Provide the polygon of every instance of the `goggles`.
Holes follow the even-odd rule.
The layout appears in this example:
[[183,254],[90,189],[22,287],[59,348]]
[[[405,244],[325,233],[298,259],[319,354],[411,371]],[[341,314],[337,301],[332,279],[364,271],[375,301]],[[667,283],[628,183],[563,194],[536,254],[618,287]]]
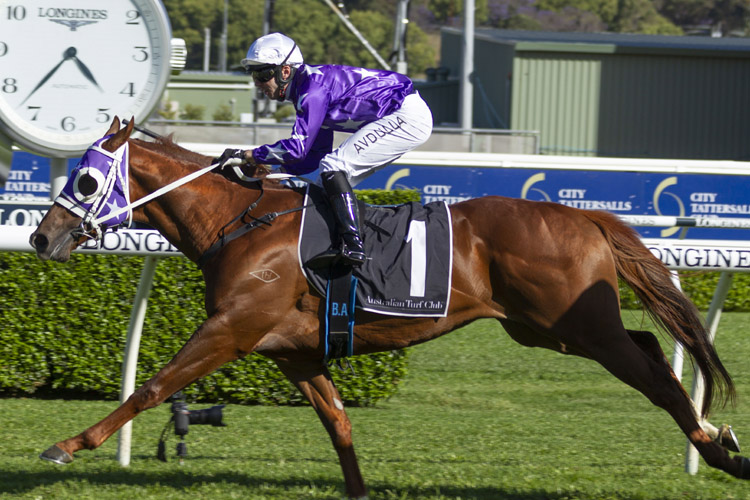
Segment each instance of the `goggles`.
[[258,66],[253,66],[249,64],[244,65],[245,59],[243,63],[246,73],[251,74],[253,79],[261,83],[265,83],[271,80],[275,76],[277,68],[285,65],[287,61],[297,47],[295,42],[291,50],[279,65],[270,64]]
[[265,83],[271,80],[275,76],[277,66],[273,65],[267,65],[269,66],[255,67],[246,67],[246,73],[250,74],[253,79],[261,83]]

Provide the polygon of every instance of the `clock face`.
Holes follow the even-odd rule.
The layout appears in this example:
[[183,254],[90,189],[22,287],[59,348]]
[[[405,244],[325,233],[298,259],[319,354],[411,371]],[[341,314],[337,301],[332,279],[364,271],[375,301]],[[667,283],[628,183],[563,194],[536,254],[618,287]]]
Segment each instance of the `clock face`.
[[114,115],[127,119],[134,115],[136,122],[143,121],[158,103],[169,76],[169,60],[171,32],[165,10],[158,0],[0,0],[0,125],[11,138],[22,146],[42,154],[61,157],[77,156],[105,133]]

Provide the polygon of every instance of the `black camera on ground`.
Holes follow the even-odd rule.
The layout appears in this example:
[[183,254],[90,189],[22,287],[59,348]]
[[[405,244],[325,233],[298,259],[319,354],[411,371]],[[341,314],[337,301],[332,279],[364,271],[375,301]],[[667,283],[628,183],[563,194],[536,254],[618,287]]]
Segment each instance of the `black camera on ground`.
[[174,425],[176,435],[183,436],[187,434],[189,425],[209,425],[217,427],[222,427],[227,425],[222,422],[223,415],[222,410],[226,405],[218,405],[207,409],[197,410],[189,410],[184,396],[181,392],[177,392],[170,398],[172,402],[171,406],[172,418]]
[[160,440],[158,444],[157,458],[162,461],[167,462],[166,451],[166,432],[173,423],[175,435],[180,436],[180,442],[177,443],[177,455],[181,464],[187,453],[187,447],[184,441],[184,437],[188,432],[190,425],[210,425],[216,427],[224,427],[222,410],[226,405],[217,405],[210,408],[198,410],[189,410],[182,391],[178,391],[170,397],[171,403],[171,411],[172,415],[170,419],[162,432]]

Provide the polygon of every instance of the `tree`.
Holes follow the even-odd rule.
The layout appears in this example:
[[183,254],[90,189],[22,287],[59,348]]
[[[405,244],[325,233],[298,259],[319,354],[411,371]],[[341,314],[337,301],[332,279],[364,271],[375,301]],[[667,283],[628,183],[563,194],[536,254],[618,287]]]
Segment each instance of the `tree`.
[[[488,0],[488,24],[496,27],[512,29],[530,29],[550,31],[600,32],[604,31],[659,34],[682,34],[681,30],[664,17],[660,15],[650,0]],[[459,0],[439,0],[445,2]]]
[[[428,7],[434,15],[436,20],[439,24],[460,25],[460,20],[463,15],[464,0],[429,0]],[[488,19],[488,0],[475,0],[475,11],[474,15],[476,24],[481,25],[485,24]]]
[[[272,31],[280,31],[293,38],[298,44],[306,61],[316,64],[344,64],[376,68],[380,65],[340,20],[321,0],[275,0]],[[165,0],[165,5],[169,14],[175,37],[185,38],[188,51],[187,69],[201,69],[203,60],[203,26],[211,27],[212,45],[212,69],[218,67],[218,51],[221,33],[224,0]],[[262,35],[263,1],[253,1],[229,0],[228,51],[228,68],[236,70],[253,40]],[[348,10],[350,20],[362,33],[383,59],[387,59],[392,50],[394,18],[386,15],[383,8],[374,10]],[[410,74],[418,74],[434,64],[434,51],[429,45],[426,35],[417,25],[410,25],[407,36]],[[374,6],[380,2],[370,2]]]
[[722,35],[727,35],[733,32],[741,33],[744,37],[750,23],[750,4],[745,0],[721,0],[717,1],[707,0],[657,0],[656,5],[660,13],[675,24],[684,28],[693,28],[703,26],[718,28]]
[[658,12],[650,0],[621,0],[618,4],[618,11],[610,28],[612,31],[625,33],[637,33],[667,35],[682,35],[683,31],[660,14]]

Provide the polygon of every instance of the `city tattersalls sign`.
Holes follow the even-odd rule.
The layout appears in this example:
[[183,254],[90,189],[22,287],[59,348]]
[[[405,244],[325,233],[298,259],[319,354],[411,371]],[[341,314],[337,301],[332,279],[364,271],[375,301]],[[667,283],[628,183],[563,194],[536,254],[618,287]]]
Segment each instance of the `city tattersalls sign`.
[[[488,195],[496,195],[540,201],[548,201],[586,210],[604,210],[620,215],[640,215],[685,217],[750,218],[750,176],[676,173],[516,168],[436,167],[421,165],[410,166],[401,164],[380,171],[358,184],[357,189],[382,188],[415,188],[421,192],[423,202],[442,201],[455,203],[468,199]],[[743,229],[692,227],[637,227],[641,237],[654,238],[714,240],[750,240],[750,231]]]

